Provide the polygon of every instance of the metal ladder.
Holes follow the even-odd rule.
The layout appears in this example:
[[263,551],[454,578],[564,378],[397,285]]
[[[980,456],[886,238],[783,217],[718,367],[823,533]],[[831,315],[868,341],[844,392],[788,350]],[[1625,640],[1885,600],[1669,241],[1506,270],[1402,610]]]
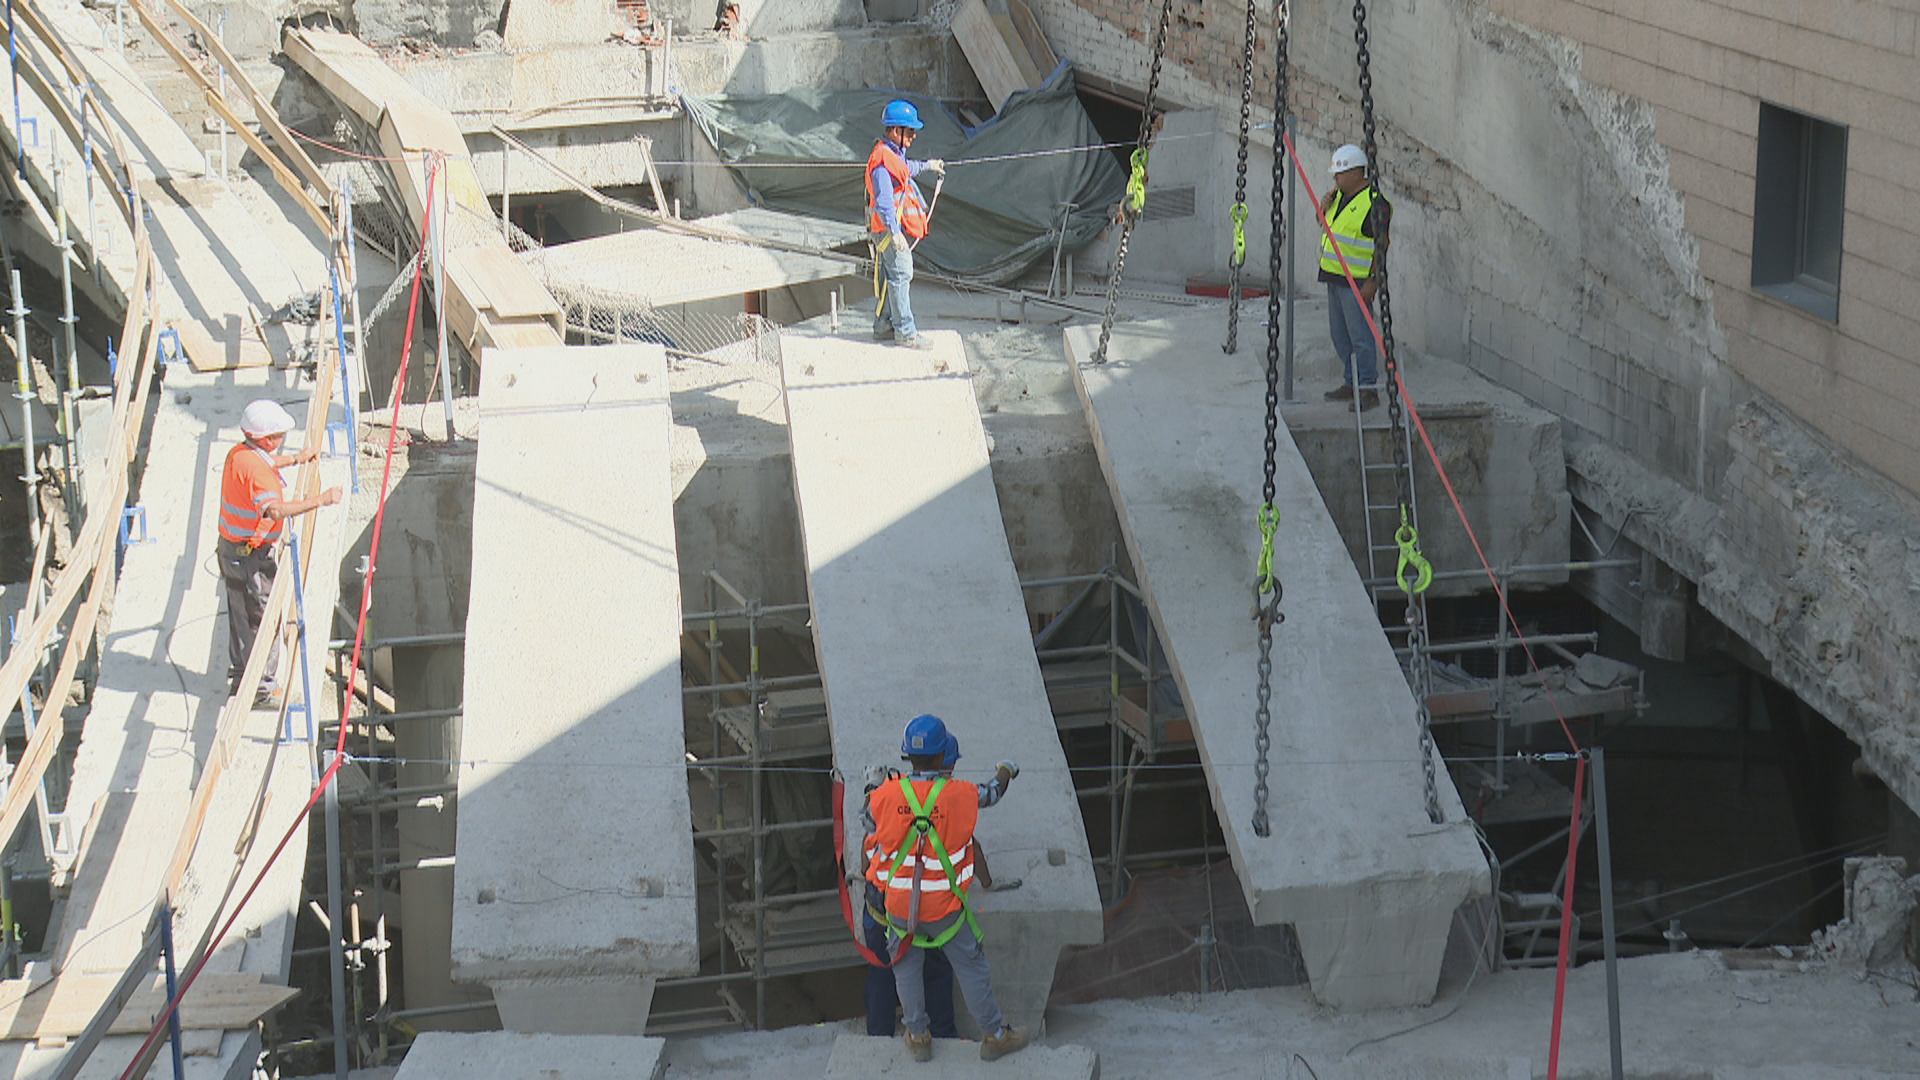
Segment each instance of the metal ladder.
[[[1401,592],[1393,580],[1398,564],[1398,546],[1393,540],[1400,523],[1397,484],[1393,475],[1396,466],[1390,455],[1385,462],[1371,462],[1368,455],[1368,432],[1392,432],[1382,405],[1375,422],[1367,422],[1367,413],[1355,408],[1353,412],[1367,553],[1368,592],[1379,615],[1383,599]],[[1402,428],[1404,451],[1410,465],[1414,461],[1410,425]],[[1419,518],[1416,492],[1410,487],[1409,512],[1417,528]],[[1389,632],[1405,633],[1404,625],[1382,623]],[[1377,488],[1383,489],[1377,501],[1373,491]]]

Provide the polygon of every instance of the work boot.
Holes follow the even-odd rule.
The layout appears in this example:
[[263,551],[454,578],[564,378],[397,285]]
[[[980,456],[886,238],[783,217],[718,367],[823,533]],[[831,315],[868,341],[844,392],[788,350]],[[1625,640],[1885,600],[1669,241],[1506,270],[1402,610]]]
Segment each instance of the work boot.
[[285,701],[285,692],[283,688],[271,687],[262,687],[256,694],[253,704],[254,710],[261,710],[278,712]]
[[1324,400],[1332,402],[1337,401],[1351,401],[1354,397],[1354,388],[1350,385],[1343,385],[1327,392],[1324,396]]
[[1028,1031],[1008,1025],[1003,1027],[996,1033],[982,1039],[980,1057],[984,1061],[993,1061],[1016,1052],[1028,1044],[1030,1037]]
[[882,323],[875,323],[872,334],[875,341],[891,341],[895,336],[895,330],[891,325]]
[[1371,410],[1379,405],[1379,395],[1375,390],[1367,389],[1359,392],[1353,407],[1360,411]]
[[934,342],[925,335],[917,333],[909,337],[899,337],[895,338],[895,344],[918,350],[930,350],[934,348]]
[[923,1063],[931,1061],[933,1056],[933,1038],[930,1031],[918,1034],[908,1031],[905,1035],[905,1043],[914,1061]]

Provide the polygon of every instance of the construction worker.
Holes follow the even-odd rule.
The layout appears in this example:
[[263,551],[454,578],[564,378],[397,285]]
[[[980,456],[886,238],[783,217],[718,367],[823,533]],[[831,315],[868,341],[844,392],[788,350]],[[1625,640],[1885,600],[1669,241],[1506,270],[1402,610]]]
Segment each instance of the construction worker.
[[866,180],[869,238],[875,254],[876,302],[874,338],[922,349],[931,347],[931,342],[917,332],[908,292],[913,274],[912,244],[927,235],[929,208],[913,178],[925,170],[945,173],[941,159],[911,160],[905,155],[924,126],[913,103],[896,99],[886,105],[881,118],[885,136],[875,144],[866,165]]
[[[1023,1048],[1030,1034],[1007,1024],[994,999],[988,963],[968,896],[974,877],[974,829],[980,805],[979,789],[969,782],[949,778],[942,773],[950,736],[940,718],[923,714],[907,723],[901,751],[911,767],[908,775],[879,785],[869,798],[869,812],[876,825],[867,881],[883,892],[890,942],[911,941],[894,968],[895,985],[901,1004],[907,1046],[915,1061],[931,1061],[933,1042],[924,991],[925,950],[940,949],[955,971],[963,996],[983,1031],[980,1059],[992,1061]],[[1002,787],[1010,780],[1014,768],[1008,763]]]
[[[923,990],[933,1038],[959,1039],[953,1000],[953,970],[943,951],[930,949],[924,956]],[[891,967],[869,963],[864,993],[868,1036],[891,1037],[896,1033],[896,1015],[900,1004]],[[882,958],[890,954],[883,894],[876,886],[868,882],[862,924],[863,939],[869,952]],[[1018,770],[1012,762],[1003,762],[992,780],[978,787],[981,810],[999,803]],[[865,795],[869,802],[878,786],[899,780],[900,771],[876,766],[868,768]],[[950,778],[961,756],[958,739],[950,734],[942,759],[942,775]],[[875,826],[868,806],[861,811],[866,833],[862,847],[870,864],[877,851],[874,841]],[[976,846],[974,857],[976,877],[986,888],[993,888],[983,854]]]
[[[1383,265],[1388,246],[1392,205],[1368,179],[1366,154],[1360,147],[1347,143],[1334,152],[1331,165],[1335,184],[1322,205],[1332,235],[1323,235],[1319,279],[1327,288],[1331,339],[1343,368],[1343,384],[1324,395],[1327,401],[1351,401],[1361,411],[1377,407],[1377,347],[1367,318],[1377,290],[1376,268]],[[1357,298],[1343,271],[1340,255],[1361,291]]]
[[[275,544],[284,533],[285,520],[339,502],[343,492],[336,486],[306,500],[287,500],[278,469],[315,460],[320,452],[311,447],[292,454],[280,453],[287,433],[295,427],[295,419],[279,404],[270,400],[255,400],[246,406],[240,418],[244,438],[226,456],[222,479],[217,550],[227,600],[229,635],[229,695],[237,692],[246,660],[259,630],[276,573]],[[271,646],[265,673],[254,706],[278,709],[283,697],[274,684],[280,644],[276,639]]]

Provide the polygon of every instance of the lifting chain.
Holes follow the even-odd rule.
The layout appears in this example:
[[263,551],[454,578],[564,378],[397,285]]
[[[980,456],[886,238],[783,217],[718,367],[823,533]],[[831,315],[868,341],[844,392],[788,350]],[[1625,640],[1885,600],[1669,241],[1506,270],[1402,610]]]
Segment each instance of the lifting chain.
[[1169,34],[1173,0],[1163,0],[1152,45],[1150,75],[1142,109],[1137,145],[1131,156],[1131,170],[1121,208],[1122,228],[1109,278],[1105,307],[1093,362],[1104,365],[1117,310],[1117,300],[1132,231],[1140,218],[1145,206],[1149,152],[1154,133],[1154,113],[1164,54]]
[[1227,268],[1229,299],[1226,340],[1222,350],[1229,355],[1237,353],[1237,336],[1241,290],[1241,271],[1246,259],[1246,223],[1249,217],[1246,194],[1252,99],[1254,86],[1253,71],[1256,43],[1256,4],[1247,0],[1245,23],[1245,38],[1241,64],[1242,76],[1234,201],[1230,210],[1230,218],[1233,228],[1233,242]]
[[[1430,683],[1424,590],[1431,579],[1431,569],[1419,552],[1417,526],[1413,511],[1412,469],[1394,340],[1387,257],[1383,247],[1373,265],[1381,340],[1381,361],[1402,527],[1395,537],[1402,551],[1397,578],[1405,596],[1412,688],[1416,704],[1426,807],[1431,822],[1439,825],[1444,819],[1439,802],[1430,709],[1427,698]],[[1355,0],[1353,7],[1364,146],[1369,171],[1369,183],[1378,196],[1380,174],[1365,0]],[[1382,199],[1375,198],[1373,214],[1378,214]],[[1375,218],[1375,236],[1385,223]],[[1416,571],[1409,581],[1408,569]]]
[[[1271,830],[1267,811],[1271,713],[1273,628],[1285,619],[1280,609],[1282,587],[1272,568],[1274,535],[1278,520],[1276,481],[1277,434],[1280,397],[1282,294],[1287,286],[1282,255],[1285,247],[1285,183],[1286,158],[1282,136],[1288,124],[1290,0],[1276,0],[1276,65],[1274,99],[1275,146],[1272,168],[1266,368],[1265,425],[1262,503],[1259,514],[1263,545],[1256,577],[1253,616],[1259,636],[1257,669],[1254,808],[1252,825],[1257,837],[1268,837]],[[1244,186],[1245,146],[1243,139],[1240,181]],[[1229,322],[1229,342],[1234,323]]]

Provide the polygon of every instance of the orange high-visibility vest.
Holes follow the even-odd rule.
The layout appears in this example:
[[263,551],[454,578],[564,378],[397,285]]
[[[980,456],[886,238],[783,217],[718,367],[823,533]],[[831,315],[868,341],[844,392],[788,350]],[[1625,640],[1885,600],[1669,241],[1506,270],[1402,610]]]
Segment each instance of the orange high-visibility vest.
[[[927,814],[947,851],[957,881],[949,882],[937,853],[914,829],[915,817],[899,781],[883,784],[871,795],[870,808],[876,825],[867,878],[885,893],[887,914],[903,924],[909,917],[916,865],[921,896],[917,919],[923,926],[962,910],[962,899],[974,879],[973,833],[977,822],[979,797],[977,786],[966,781],[948,780]],[[916,797],[924,802],[937,781],[914,779],[910,781]],[[895,874],[894,867],[903,845],[914,845]]]
[[916,240],[926,237],[928,230],[927,210],[922,201],[920,191],[911,178],[907,162],[887,141],[881,140],[872,151],[867,162],[865,176],[870,232],[883,233],[888,230],[879,212],[872,174],[875,167],[883,165],[893,182],[896,211],[902,230],[909,239]]
[[284,487],[268,453],[248,442],[242,442],[231,449],[225,460],[221,488],[221,504],[218,529],[220,537],[234,542],[259,547],[278,539],[283,529],[283,521],[267,519],[261,512],[264,506],[283,497]]

